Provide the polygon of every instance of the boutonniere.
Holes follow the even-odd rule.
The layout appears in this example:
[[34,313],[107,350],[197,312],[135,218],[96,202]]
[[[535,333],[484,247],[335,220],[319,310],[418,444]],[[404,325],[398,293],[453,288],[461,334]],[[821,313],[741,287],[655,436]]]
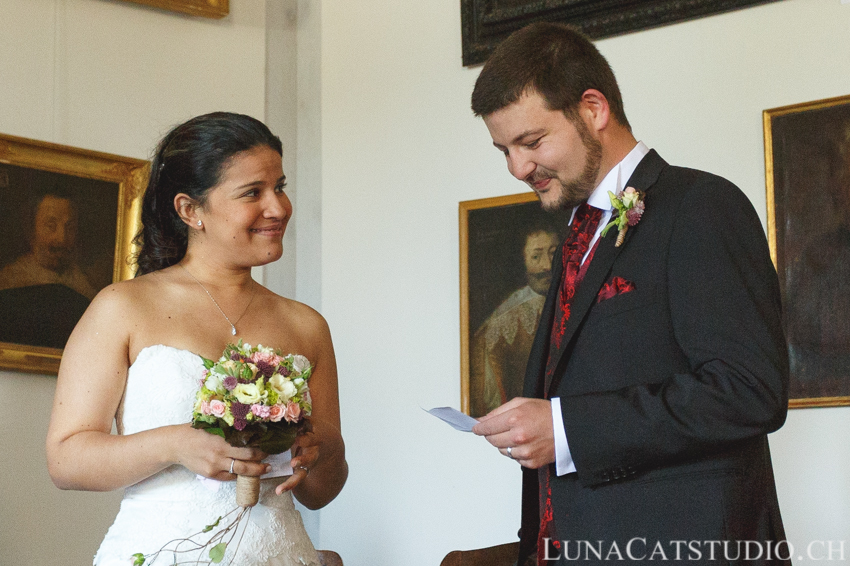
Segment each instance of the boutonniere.
[[630,226],[635,226],[639,221],[645,209],[645,205],[643,201],[645,193],[628,186],[624,191],[620,191],[616,196],[610,191],[608,191],[609,198],[615,210],[615,215],[610,223],[606,225],[601,234],[604,237],[608,230],[615,225],[618,227],[619,233],[615,244],[615,248],[621,246],[624,240],[626,232]]

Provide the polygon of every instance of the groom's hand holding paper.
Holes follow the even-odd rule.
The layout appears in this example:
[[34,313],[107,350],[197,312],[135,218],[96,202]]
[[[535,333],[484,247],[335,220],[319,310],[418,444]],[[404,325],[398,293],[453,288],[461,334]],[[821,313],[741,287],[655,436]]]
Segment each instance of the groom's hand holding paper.
[[[537,469],[555,461],[555,447],[551,404],[548,400],[517,397],[511,400],[482,417],[472,430],[474,434],[485,437],[489,443],[498,448],[500,453],[517,461],[525,468]],[[511,453],[506,452],[511,447]]]

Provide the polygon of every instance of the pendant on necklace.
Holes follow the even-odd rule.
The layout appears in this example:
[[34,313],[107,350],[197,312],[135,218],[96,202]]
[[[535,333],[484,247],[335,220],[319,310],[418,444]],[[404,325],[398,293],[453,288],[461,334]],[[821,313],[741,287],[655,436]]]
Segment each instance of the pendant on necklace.
[[231,333],[234,337],[237,333],[235,326],[231,325],[232,330]]

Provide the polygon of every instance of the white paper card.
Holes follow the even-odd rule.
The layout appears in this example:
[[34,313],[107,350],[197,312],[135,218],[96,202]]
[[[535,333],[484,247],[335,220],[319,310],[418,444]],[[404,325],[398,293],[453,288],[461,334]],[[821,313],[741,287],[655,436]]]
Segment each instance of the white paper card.
[[264,461],[266,463],[271,465],[271,471],[261,476],[262,479],[293,475],[293,469],[291,465],[292,454],[290,449],[282,453],[268,456]]
[[[290,449],[280,454],[269,456],[263,461],[271,465],[271,471],[261,476],[261,479],[272,478],[293,475],[293,470],[291,463],[292,455]],[[217,492],[220,489],[222,482],[199,475],[195,477],[201,482],[204,487],[213,492]]]
[[465,432],[471,432],[474,425],[478,423],[477,420],[451,407],[438,407],[425,411],[442,420],[458,430]]

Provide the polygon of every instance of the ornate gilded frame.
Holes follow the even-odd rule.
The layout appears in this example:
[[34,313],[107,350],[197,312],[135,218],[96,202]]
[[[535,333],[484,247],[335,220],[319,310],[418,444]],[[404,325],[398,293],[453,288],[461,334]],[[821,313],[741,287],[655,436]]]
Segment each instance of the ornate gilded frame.
[[634,0],[627,2],[615,0],[461,0],[462,44],[462,57],[464,67],[484,62],[495,47],[512,32],[536,21],[551,21],[574,25],[595,40],[720,13],[777,0]]
[[[819,244],[835,245],[845,257],[850,257],[850,243],[841,248],[841,239],[830,234],[831,226],[841,226],[842,192],[850,192],[850,96],[843,96],[763,110],[768,241],[772,259],[779,275],[792,370],[789,407],[800,408],[850,405],[850,363],[835,374],[835,362],[818,364],[818,359],[827,359],[829,348],[823,340],[829,340],[828,324],[816,312],[808,310],[811,305],[820,305],[829,310],[839,308],[820,294],[826,289],[839,294],[850,294],[850,281],[833,282],[806,267],[809,258],[817,256],[822,264],[829,251]],[[797,354],[796,337],[803,327],[814,323],[822,329],[820,348],[813,353]],[[817,394],[817,381],[812,385],[811,375],[826,378],[823,387],[827,394]],[[849,312],[839,313],[846,320],[845,328],[850,328]],[[841,169],[847,169],[845,177],[841,178]],[[799,392],[815,389],[813,394]],[[846,360],[850,362],[849,347]]]
[[219,19],[229,15],[229,0],[123,0],[126,1],[190,15]]
[[[135,250],[132,240],[141,227],[140,219],[141,201],[149,172],[148,161],[0,134],[0,163],[25,168],[111,183],[117,187],[117,222],[115,228],[114,257],[112,280],[119,281],[133,277],[133,267],[128,260]],[[43,374],[57,374],[62,350],[14,343],[0,342],[0,368]]]

